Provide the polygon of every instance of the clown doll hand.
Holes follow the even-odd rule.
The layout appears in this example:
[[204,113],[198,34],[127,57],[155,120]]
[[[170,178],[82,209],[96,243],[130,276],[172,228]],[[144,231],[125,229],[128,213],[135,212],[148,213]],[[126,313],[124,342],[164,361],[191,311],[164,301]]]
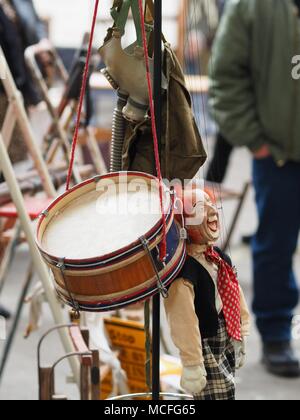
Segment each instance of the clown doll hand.
[[245,336],[241,342],[237,341],[234,341],[235,358],[236,364],[236,370],[238,370],[244,367],[246,360],[246,338]]
[[179,351],[182,364],[184,366],[182,375],[181,386],[187,392],[194,395],[199,395],[206,386],[206,372],[203,361],[202,341],[199,326],[199,321],[196,314],[194,305],[195,299],[194,287],[190,282],[182,278],[174,281],[169,290],[169,296],[164,302],[166,313],[171,335],[174,343]]
[[200,395],[207,386],[207,375],[206,370],[203,364],[199,366],[189,367],[184,367],[181,381],[181,385],[184,390],[194,396],[196,395]]

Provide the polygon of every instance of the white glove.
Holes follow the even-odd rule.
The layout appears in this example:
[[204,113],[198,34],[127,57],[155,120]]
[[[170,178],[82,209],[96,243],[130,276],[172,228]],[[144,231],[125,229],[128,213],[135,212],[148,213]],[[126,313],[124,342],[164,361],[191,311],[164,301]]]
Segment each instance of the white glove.
[[199,366],[189,367],[184,367],[182,376],[181,381],[181,385],[184,390],[188,393],[194,395],[200,395],[206,387],[207,383],[207,374],[204,365]]
[[238,370],[242,368],[245,364],[246,360],[246,337],[244,337],[242,341],[234,341],[235,358],[236,362],[236,369]]

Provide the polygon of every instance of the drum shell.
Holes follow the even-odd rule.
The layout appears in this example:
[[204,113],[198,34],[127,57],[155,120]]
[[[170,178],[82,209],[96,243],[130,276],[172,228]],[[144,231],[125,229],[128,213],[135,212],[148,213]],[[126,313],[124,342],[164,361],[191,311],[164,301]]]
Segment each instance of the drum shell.
[[[145,299],[153,295],[158,292],[156,271],[148,254],[144,251],[137,256],[123,263],[113,264],[110,269],[106,268],[81,272],[77,270],[62,272],[58,267],[51,267],[55,279],[57,292],[61,298],[69,304],[72,303],[70,297],[79,303],[80,308],[85,311],[101,312],[121,308],[128,305]],[[186,254],[184,241],[179,239],[179,228],[176,222],[173,222],[168,233],[168,260],[164,267],[158,260],[159,251],[155,246],[152,250],[153,259],[161,278],[162,284],[166,287],[176,278],[176,274],[180,271],[184,263]],[[160,243],[160,237],[158,243]]]
[[[157,281],[157,275],[150,257],[142,245],[140,240],[137,240],[139,248],[134,244],[135,251],[130,250],[122,259],[119,255],[90,260],[72,261],[65,260],[62,267],[62,261],[49,255],[40,247],[41,254],[52,272],[56,288],[60,298],[68,304],[72,306],[72,300],[78,302],[81,309],[85,311],[100,312],[120,308],[129,304],[145,299],[158,292]],[[167,216],[167,240],[168,256],[165,266],[158,262],[159,246],[162,240],[162,224],[158,225],[151,234],[146,236],[151,239],[148,243],[163,284],[166,286],[174,279],[184,263],[186,253],[184,240],[180,240],[178,223],[174,219],[173,211],[171,207]]]

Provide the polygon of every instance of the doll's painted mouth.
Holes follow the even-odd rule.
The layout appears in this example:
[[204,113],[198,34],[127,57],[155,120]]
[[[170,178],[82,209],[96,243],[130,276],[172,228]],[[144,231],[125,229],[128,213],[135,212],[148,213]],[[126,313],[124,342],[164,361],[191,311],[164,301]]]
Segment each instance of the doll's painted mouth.
[[212,217],[211,216],[208,220],[208,226],[212,232],[217,233],[219,228],[218,221],[218,217],[216,216]]

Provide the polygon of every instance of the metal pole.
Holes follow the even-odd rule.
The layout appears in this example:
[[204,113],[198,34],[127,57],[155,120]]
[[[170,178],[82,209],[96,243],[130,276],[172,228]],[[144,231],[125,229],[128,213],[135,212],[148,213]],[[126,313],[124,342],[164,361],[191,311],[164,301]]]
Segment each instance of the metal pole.
[[[155,0],[155,13],[154,36],[154,99],[157,134],[159,145],[161,145],[162,127],[162,93],[161,89],[162,83],[162,0]],[[152,369],[152,399],[156,401],[160,400],[160,322],[161,318],[160,313],[160,294],[159,294],[153,298],[153,315],[152,326],[153,330]]]
[[[16,117],[24,137],[25,142],[31,157],[32,158],[43,183],[45,191],[49,197],[56,197],[56,191],[53,184],[46,165],[43,158],[36,141],[25,110],[21,94],[17,89],[11,73],[8,67],[3,51],[0,46],[0,70],[1,82],[3,86],[10,104],[15,108]],[[2,170],[1,165],[0,168]]]
[[4,348],[3,354],[1,358],[0,369],[0,383],[1,383],[4,372],[10,351],[12,347],[17,330],[21,316],[24,305],[24,302],[30,286],[33,276],[33,265],[31,261],[27,275],[17,307],[15,316],[12,327]]
[[[23,197],[16,179],[14,171],[6,149],[2,135],[0,133],[0,166],[5,178],[11,193],[12,199],[18,211],[20,221],[28,243],[33,261],[37,272],[42,283],[56,324],[63,324],[64,322],[63,314],[60,306],[58,302],[50,279],[49,272],[41,257],[35,242],[35,236],[32,229],[32,223],[27,213]],[[70,338],[66,331],[61,331],[60,334],[66,353],[72,353],[74,349]],[[78,384],[79,382],[79,366],[77,361],[73,359],[70,362],[73,373]]]

